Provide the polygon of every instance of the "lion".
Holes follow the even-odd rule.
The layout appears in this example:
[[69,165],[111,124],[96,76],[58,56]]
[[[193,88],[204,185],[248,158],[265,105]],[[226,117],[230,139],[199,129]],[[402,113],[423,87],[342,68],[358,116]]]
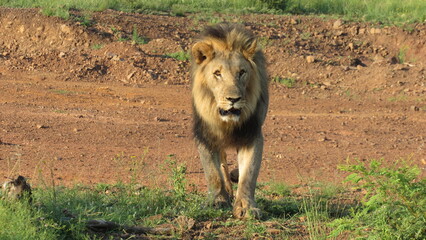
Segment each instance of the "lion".
[[[198,148],[208,187],[210,203],[217,205],[231,205],[233,199],[233,213],[236,218],[260,218],[260,211],[256,206],[254,197],[256,184],[262,160],[263,142],[262,126],[267,114],[269,99],[265,57],[257,43],[256,37],[242,26],[224,23],[207,27],[191,48],[191,79],[193,114],[193,128],[195,141]],[[226,151],[229,147],[237,149],[238,173],[238,186],[234,200],[232,185],[226,159]]]

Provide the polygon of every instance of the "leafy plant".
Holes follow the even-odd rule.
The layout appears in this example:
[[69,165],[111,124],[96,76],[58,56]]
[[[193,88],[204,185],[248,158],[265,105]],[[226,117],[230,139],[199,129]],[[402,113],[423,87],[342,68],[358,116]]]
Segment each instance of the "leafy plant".
[[140,36],[139,35],[137,31],[137,30],[136,26],[133,27],[132,36],[132,43],[135,44],[144,44],[148,43],[148,40],[147,39]]
[[78,16],[73,19],[81,24],[80,25],[87,27],[89,27],[93,25],[93,21],[90,16],[86,15],[82,16]]
[[66,20],[70,18],[70,15],[69,10],[60,6],[55,7],[51,6],[50,7],[46,7],[41,9],[42,14],[46,15],[47,16],[56,16]]
[[286,78],[282,78],[277,76],[272,79],[273,82],[279,83],[289,88],[291,88],[295,87],[296,83],[296,79],[288,77]]
[[97,50],[98,50],[104,47],[104,45],[102,44],[95,44],[91,46],[92,49]]
[[178,164],[174,156],[175,155],[169,155],[166,161],[170,167],[171,171],[170,181],[176,196],[180,199],[184,200],[187,194],[186,189],[187,184],[186,175],[186,168],[185,164]]
[[406,54],[408,50],[408,46],[405,46],[400,48],[397,56],[398,62],[398,63],[402,64],[406,62],[407,58],[406,60]]
[[190,58],[190,54],[184,51],[180,51],[178,52],[167,54],[165,55],[172,58],[173,58],[180,61],[188,61]]
[[334,229],[329,236],[338,236],[349,231],[352,236],[356,236],[360,239],[426,239],[426,179],[418,179],[421,172],[419,168],[411,165],[404,161],[399,161],[388,167],[383,166],[383,160],[373,160],[368,163],[363,162],[353,165],[340,166],[340,169],[352,173],[347,177],[346,181],[351,182],[358,188],[366,192],[362,200],[360,206],[352,209],[351,216],[347,218],[337,219],[330,224]]

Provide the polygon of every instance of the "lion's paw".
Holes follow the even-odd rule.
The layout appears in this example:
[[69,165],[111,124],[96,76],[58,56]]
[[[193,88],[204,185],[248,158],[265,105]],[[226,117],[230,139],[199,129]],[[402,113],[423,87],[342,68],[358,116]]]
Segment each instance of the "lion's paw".
[[239,219],[260,219],[261,215],[261,212],[259,208],[256,208],[254,202],[250,200],[237,200],[234,205],[233,212],[234,217],[238,218]]

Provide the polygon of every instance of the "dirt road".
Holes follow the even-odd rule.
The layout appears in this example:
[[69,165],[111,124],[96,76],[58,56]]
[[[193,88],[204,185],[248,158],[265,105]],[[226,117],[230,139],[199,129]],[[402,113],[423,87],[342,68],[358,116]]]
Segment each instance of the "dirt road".
[[[169,53],[185,51],[199,31],[197,27],[209,23],[195,16],[183,17],[154,16],[107,11],[91,15],[92,25],[86,26],[72,20],[67,21],[38,14],[38,10],[0,9],[0,131],[0,177],[28,176],[34,184],[60,185],[125,182],[137,179],[141,184],[163,186],[171,173],[166,160],[172,155],[177,162],[186,164],[190,182],[204,185],[204,179],[191,132],[190,92],[187,73],[189,62],[167,57]],[[265,146],[260,181],[284,181],[290,184],[305,184],[315,181],[340,183],[345,175],[337,170],[337,165],[356,159],[384,158],[389,163],[401,158],[411,159],[425,169],[426,165],[426,117],[425,42],[426,24],[415,25],[412,31],[391,27],[376,26],[363,23],[347,23],[315,18],[260,15],[256,16],[224,16],[236,21],[242,21],[260,37],[268,59],[270,78],[295,79],[295,84],[289,87],[271,81],[271,104],[264,130]],[[136,28],[139,35],[147,38],[148,44],[141,45],[131,42]],[[230,169],[236,167],[235,154],[230,153]]]

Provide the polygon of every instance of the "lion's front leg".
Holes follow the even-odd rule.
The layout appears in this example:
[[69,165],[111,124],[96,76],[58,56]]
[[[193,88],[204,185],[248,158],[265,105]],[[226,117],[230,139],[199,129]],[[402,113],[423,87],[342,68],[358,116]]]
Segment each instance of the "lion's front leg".
[[238,152],[239,176],[238,187],[236,195],[236,199],[234,204],[233,211],[234,216],[238,218],[260,218],[260,210],[256,206],[254,197],[257,179],[261,165],[263,148],[263,136],[261,135],[255,139],[254,143],[250,146],[240,148]]
[[231,206],[232,192],[229,192],[230,189],[229,188],[230,183],[227,183],[228,177],[223,175],[228,173],[226,172],[227,168],[224,169],[221,157],[226,156],[218,150],[210,149],[203,144],[199,142],[198,149],[200,154],[200,158],[203,166],[208,188],[209,192],[209,198],[210,203],[221,206],[223,205],[227,206]]

